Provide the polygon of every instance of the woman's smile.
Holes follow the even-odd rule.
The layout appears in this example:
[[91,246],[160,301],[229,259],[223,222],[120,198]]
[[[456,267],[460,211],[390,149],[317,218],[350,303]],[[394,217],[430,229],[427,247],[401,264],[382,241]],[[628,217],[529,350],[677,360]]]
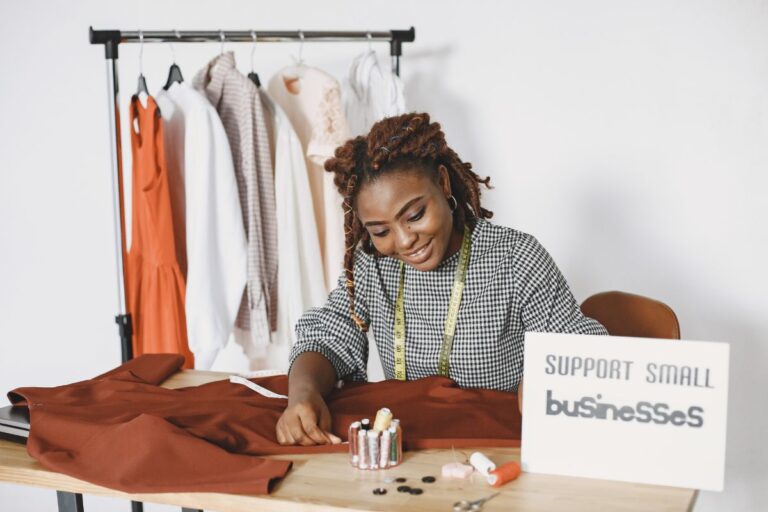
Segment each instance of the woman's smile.
[[432,238],[431,240],[416,250],[408,253],[401,253],[401,257],[406,260],[413,265],[417,265],[422,263],[428,260],[432,255]]

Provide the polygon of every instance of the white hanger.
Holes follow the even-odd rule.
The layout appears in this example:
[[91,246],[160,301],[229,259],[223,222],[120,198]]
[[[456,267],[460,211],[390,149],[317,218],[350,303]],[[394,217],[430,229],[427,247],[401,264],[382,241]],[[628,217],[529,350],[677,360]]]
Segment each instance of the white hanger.
[[147,100],[149,95],[145,77],[143,73],[143,62],[144,40],[143,30],[139,30],[139,38],[140,42],[139,55],[139,75],[137,89],[137,95],[143,107],[146,108],[147,104]]
[[251,72],[255,72],[254,65],[254,56],[256,48],[257,39],[257,35],[255,31],[251,29],[251,35],[253,42],[253,43],[250,55],[251,71]]
[[[176,57],[175,50],[173,42],[168,41],[170,42],[168,43],[172,57],[172,63],[175,64],[176,62]],[[179,31],[174,29],[175,37],[180,40],[180,35]]]
[[254,82],[257,87],[261,87],[261,83],[257,73],[255,71],[254,60],[254,56],[256,48],[257,39],[257,35],[255,31],[251,29],[251,36],[253,40],[253,43],[250,55],[251,70],[247,77]]
[[[299,45],[298,58],[293,55],[291,57],[295,63],[291,66],[289,66],[283,74],[284,81],[289,89],[290,90],[297,86],[297,83],[289,87],[288,82],[294,82],[299,79],[303,78],[304,72],[303,50],[305,37],[303,30],[298,31],[300,41]],[[297,93],[298,89],[292,91],[293,93]]]
[[301,67],[304,63],[303,57],[304,39],[304,32],[301,30],[299,30],[299,36],[300,40],[299,47],[299,51],[297,65]]

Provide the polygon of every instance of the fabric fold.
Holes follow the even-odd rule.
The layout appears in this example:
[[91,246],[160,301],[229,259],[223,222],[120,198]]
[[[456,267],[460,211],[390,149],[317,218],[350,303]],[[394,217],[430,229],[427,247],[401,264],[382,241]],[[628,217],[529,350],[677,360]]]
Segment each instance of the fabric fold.
[[[178,370],[184,360],[176,354],[144,355],[94,379],[52,388],[26,387],[13,390],[7,395],[13,404],[29,406],[31,426],[27,452],[47,468],[103,486],[131,493],[154,492],[209,492],[267,494],[272,483],[286,475],[291,465],[290,461],[266,459],[258,456],[281,454],[346,452],[347,444],[323,446],[282,446],[277,442],[275,427],[287,404],[287,399],[265,397],[227,379],[197,386],[175,389],[164,388],[158,385]],[[345,440],[350,423],[365,417],[373,418],[380,407],[389,407],[402,423],[405,449],[495,446],[519,446],[521,422],[515,393],[482,389],[463,389],[446,377],[430,377],[414,381],[354,382],[334,391],[327,400],[333,418],[332,431]],[[288,395],[288,378],[284,374],[250,380],[275,393]]]

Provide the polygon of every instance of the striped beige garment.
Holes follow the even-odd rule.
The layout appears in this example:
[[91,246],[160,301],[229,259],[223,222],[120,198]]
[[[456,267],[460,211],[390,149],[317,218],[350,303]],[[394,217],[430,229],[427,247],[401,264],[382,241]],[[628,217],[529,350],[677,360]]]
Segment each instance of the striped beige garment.
[[[193,85],[205,93],[220,115],[231,147],[247,238],[247,285],[235,325],[251,332],[251,340],[259,346],[270,340],[270,331],[275,330],[277,321],[277,228],[276,224],[273,168],[265,116],[259,92],[255,84],[236,69],[233,52],[227,52],[215,58],[194,77]],[[223,253],[227,248],[220,248]]]

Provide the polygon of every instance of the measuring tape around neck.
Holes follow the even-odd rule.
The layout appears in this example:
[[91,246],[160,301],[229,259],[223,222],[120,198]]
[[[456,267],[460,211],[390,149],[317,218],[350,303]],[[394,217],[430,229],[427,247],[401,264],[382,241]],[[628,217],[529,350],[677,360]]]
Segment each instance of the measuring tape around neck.
[[[456,270],[447,314],[444,328],[443,339],[438,366],[439,375],[449,377],[449,358],[451,353],[459,309],[467,273],[471,244],[471,235],[469,228],[465,225],[463,238],[458,266]],[[405,341],[406,336],[404,302],[405,263],[401,262],[399,286],[395,307],[394,342],[395,378],[399,380],[406,380]]]

